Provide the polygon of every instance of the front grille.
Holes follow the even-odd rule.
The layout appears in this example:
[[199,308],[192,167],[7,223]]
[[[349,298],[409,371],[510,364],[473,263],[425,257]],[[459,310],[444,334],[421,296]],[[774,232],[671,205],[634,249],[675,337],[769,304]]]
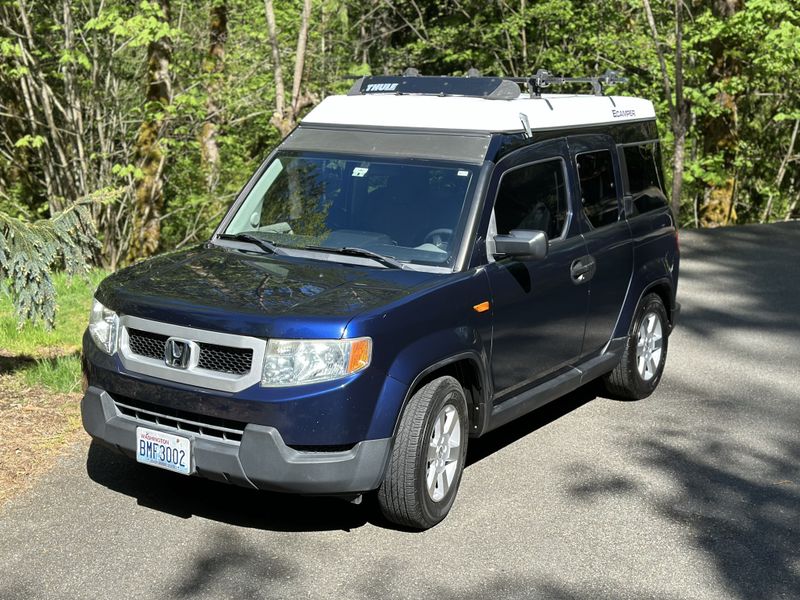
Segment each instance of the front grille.
[[253,350],[228,347],[204,343],[200,343],[200,354],[198,367],[209,370],[228,373],[236,375],[243,375],[250,372],[253,356]]
[[[249,348],[245,349],[205,343],[199,343],[200,352],[198,366],[203,369],[235,375],[244,375],[250,372],[253,358],[253,350]],[[163,360],[165,355],[165,345],[170,336],[136,329],[128,328],[129,347],[133,354],[157,360]]]
[[128,333],[130,350],[135,354],[146,357],[163,360],[165,353],[165,346],[168,336],[140,330],[129,328]]
[[152,424],[179,432],[190,433],[200,437],[236,443],[240,444],[246,423],[198,414],[143,402],[124,396],[115,396],[114,403],[121,414],[145,425]]

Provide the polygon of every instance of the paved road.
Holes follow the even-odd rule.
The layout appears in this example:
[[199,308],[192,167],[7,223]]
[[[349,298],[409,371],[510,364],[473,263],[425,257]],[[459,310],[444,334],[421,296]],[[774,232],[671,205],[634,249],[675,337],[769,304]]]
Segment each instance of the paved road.
[[283,497],[228,487],[139,467],[85,442],[77,445],[33,490],[5,507],[0,515],[0,598],[420,598],[685,599],[704,598],[800,598],[800,224],[683,233],[682,324],[671,339],[666,375],[656,395],[637,403],[614,402],[584,389],[474,444],[455,509],[443,524],[423,534],[389,530],[375,512],[336,501]]

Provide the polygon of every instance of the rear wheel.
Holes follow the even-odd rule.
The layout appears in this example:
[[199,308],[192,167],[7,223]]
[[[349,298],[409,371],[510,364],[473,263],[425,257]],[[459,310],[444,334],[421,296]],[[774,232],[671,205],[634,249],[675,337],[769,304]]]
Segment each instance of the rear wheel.
[[652,394],[660,381],[666,360],[668,344],[668,324],[666,308],[658,294],[649,294],[643,298],[637,310],[621,361],[613,371],[604,377],[605,388],[612,396],[628,400],[642,399]]
[[427,529],[437,524],[447,515],[454,502],[464,465],[467,445],[467,412],[465,395],[461,386],[455,378],[447,376],[435,379],[418,390],[407,404],[400,422],[385,478],[378,492],[378,502],[385,517],[394,523],[418,529]]

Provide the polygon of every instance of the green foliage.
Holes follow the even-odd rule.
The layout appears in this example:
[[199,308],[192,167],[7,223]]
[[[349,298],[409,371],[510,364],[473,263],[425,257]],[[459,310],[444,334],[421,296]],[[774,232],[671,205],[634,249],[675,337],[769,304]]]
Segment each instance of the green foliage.
[[35,149],[41,147],[46,141],[45,137],[38,135],[34,136],[30,135],[25,135],[17,140],[14,144],[14,148],[25,148],[30,147]]
[[[145,174],[134,147],[141,122],[159,120],[159,147],[164,156],[163,175],[164,216],[161,222],[161,250],[168,250],[199,241],[208,235],[255,168],[281,139],[271,120],[275,107],[275,79],[263,1],[226,0],[227,28],[221,70],[214,70],[209,55],[209,11],[213,3],[171,0],[171,21],[165,24],[159,3],[152,0],[107,0],[99,4],[69,0],[54,10],[47,2],[0,2],[0,132],[0,212],[17,219],[12,227],[4,216],[3,227],[17,241],[29,225],[52,214],[92,190],[123,186],[128,191],[115,202],[92,210],[102,248],[94,257],[114,267],[125,258],[131,235],[132,188]],[[654,99],[667,163],[672,161],[672,132],[659,64],[641,0],[546,0],[437,2],[432,0],[314,0],[301,92],[316,101],[332,93],[346,93],[355,75],[399,73],[411,65],[425,74],[464,74],[473,66],[487,75],[527,75],[542,67],[556,74],[600,74],[609,69],[620,71],[630,82],[608,91]],[[684,75],[690,126],[687,140],[681,223],[689,226],[713,189],[729,188],[739,222],[796,217],[800,192],[800,139],[790,153],[789,144],[800,110],[800,6],[795,0],[747,0],[733,16],[720,17],[714,0],[683,3]],[[171,40],[170,65],[172,103],[145,103],[148,45],[165,36]],[[284,83],[291,91],[302,0],[274,1]],[[674,82],[675,23],[673,2],[651,2],[662,48],[666,51],[668,76]],[[218,177],[210,191],[204,172],[199,139],[212,107],[220,160]],[[22,260],[14,263],[13,293],[25,298],[22,285],[35,287],[40,298],[50,293],[42,273]],[[39,89],[31,118],[21,82]],[[19,315],[46,315],[30,297]],[[26,6],[33,37],[28,40],[18,14]],[[42,256],[58,266],[66,259],[47,252]],[[44,110],[45,83],[52,114]],[[70,10],[70,22],[64,20],[64,6]],[[82,160],[76,141],[84,143]]]
[[26,323],[19,329],[15,305],[9,295],[0,295],[0,350],[10,355],[34,356],[76,353],[80,348],[81,335],[87,326],[92,297],[96,288],[109,272],[99,269],[93,269],[81,276],[71,277],[64,272],[53,273],[52,280],[56,294],[58,318],[54,328],[49,329],[44,322]]
[[28,385],[43,385],[56,392],[73,392],[80,389],[80,371],[79,356],[82,334],[87,325],[92,296],[98,284],[109,273],[99,270],[93,270],[80,277],[69,277],[65,272],[55,273],[52,278],[58,305],[58,318],[54,329],[47,328],[44,322],[26,323],[20,330],[16,313],[16,309],[9,296],[0,295],[0,351],[5,355],[18,357],[21,374]]
[[126,45],[132,48],[141,48],[162,37],[179,38],[184,34],[180,29],[172,27],[164,21],[159,3],[152,1],[142,0],[133,12],[124,2],[111,3],[96,17],[88,20],[84,25],[83,29],[87,31],[107,31],[112,35],[126,40]]
[[51,269],[59,267],[69,276],[87,273],[97,241],[90,211],[93,203],[111,201],[119,192],[104,190],[83,201],[74,204],[51,218],[31,221],[0,212],[0,281],[3,285],[3,291],[11,296],[20,329],[26,321],[36,322],[40,318],[48,328],[53,327],[56,311],[55,291]]

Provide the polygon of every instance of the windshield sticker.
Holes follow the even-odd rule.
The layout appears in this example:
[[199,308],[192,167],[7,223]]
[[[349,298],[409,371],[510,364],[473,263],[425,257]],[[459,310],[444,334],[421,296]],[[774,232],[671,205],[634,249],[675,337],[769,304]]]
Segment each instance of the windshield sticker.
[[465,170],[460,170],[457,172],[457,176],[461,177],[465,177],[469,175],[469,171]]
[[365,167],[355,167],[352,172],[352,176],[355,177],[363,177],[365,176],[369,169]]

